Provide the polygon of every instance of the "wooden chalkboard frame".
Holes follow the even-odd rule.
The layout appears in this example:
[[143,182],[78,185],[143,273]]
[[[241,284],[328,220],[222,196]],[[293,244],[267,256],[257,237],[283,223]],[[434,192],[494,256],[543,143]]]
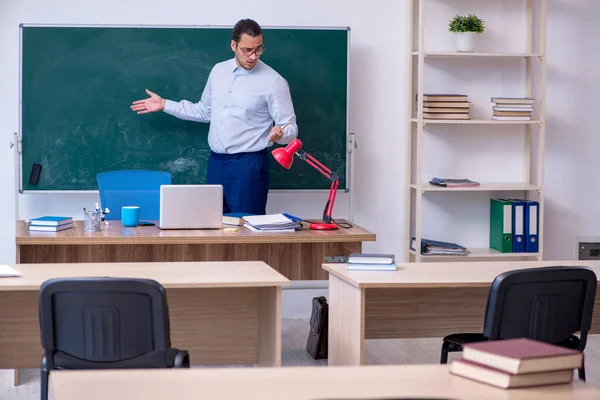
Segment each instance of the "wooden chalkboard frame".
[[[22,139],[23,130],[22,123],[22,106],[23,44],[23,29],[29,27],[40,27],[93,28],[168,28],[231,29],[233,26],[221,25],[171,25],[149,24],[62,24],[22,23],[19,26],[19,101],[18,131],[15,135],[17,146],[17,174],[19,182],[18,190],[20,194],[37,193],[55,193],[66,194],[70,193],[91,194],[98,193],[98,190],[23,190],[23,182],[24,167],[23,162]],[[351,28],[347,26],[275,26],[263,25],[263,29],[287,29],[334,30],[347,30],[347,67],[346,90],[346,129],[345,188],[340,187],[339,191],[350,192],[353,186],[354,153],[357,148],[353,133],[351,133],[349,125],[350,83]],[[322,192],[328,189],[271,189],[270,193],[283,192]]]

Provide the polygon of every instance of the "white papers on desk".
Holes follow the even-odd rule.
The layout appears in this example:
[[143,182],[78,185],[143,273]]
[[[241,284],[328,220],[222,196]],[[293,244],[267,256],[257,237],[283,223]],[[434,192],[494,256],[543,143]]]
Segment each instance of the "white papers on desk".
[[11,267],[7,265],[0,265],[0,277],[21,277],[22,275],[18,271]]
[[297,228],[301,228],[301,223],[293,221],[284,215],[280,213],[278,214],[244,216],[245,223],[244,226],[254,232],[262,231],[275,232],[282,232],[293,231]]
[[295,228],[275,229],[259,229],[248,223],[245,223],[243,226],[253,232],[259,232],[278,233],[295,232]]

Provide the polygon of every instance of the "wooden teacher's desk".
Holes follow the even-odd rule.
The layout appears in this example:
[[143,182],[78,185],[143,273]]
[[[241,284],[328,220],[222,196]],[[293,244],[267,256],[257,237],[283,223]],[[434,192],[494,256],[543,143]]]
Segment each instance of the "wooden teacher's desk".
[[569,384],[545,386],[522,389],[500,389],[450,374],[447,365],[405,365],[401,366],[332,367],[291,367],[271,369],[261,368],[158,370],[53,371],[50,375],[50,384],[55,400],[128,400],[199,399],[222,400],[251,400],[386,399],[525,400],[590,400],[600,398],[600,389],[577,379]]
[[[487,298],[491,284],[497,275],[510,270],[549,266],[588,266],[600,277],[600,261],[540,261],[510,262],[467,262],[425,263],[411,263],[399,264],[397,271],[348,271],[346,264],[324,264],[323,268],[329,272],[329,334],[328,365],[360,365],[364,361],[364,339],[419,338],[429,337],[440,338],[453,333],[467,332],[482,333]],[[596,294],[591,333],[600,333],[600,289]]]
[[347,256],[351,253],[360,253],[363,241],[375,241],[376,235],[356,225],[348,229],[341,228],[330,231],[317,231],[304,228],[292,233],[254,233],[240,226],[238,232],[226,232],[222,229],[212,230],[161,230],[154,226],[129,228],[123,227],[120,221],[110,221],[110,225],[103,227],[104,231],[95,233],[83,232],[83,221],[75,221],[72,228],[58,232],[30,232],[26,221],[17,221],[16,237],[17,253],[17,263],[70,263],[115,262],[214,261],[263,261],[289,279],[296,280],[327,280],[327,273],[320,268],[326,256]]
[[290,283],[287,279],[262,262],[205,262],[155,263],[20,264],[12,266],[21,273],[22,277],[0,278],[0,369],[27,368],[39,368],[42,354],[39,326],[38,301],[40,285],[47,279],[59,277],[96,277],[103,276],[154,279],[165,287],[168,301],[172,347],[189,350],[192,364],[206,365],[241,364],[256,364],[264,366],[281,366],[281,287]]

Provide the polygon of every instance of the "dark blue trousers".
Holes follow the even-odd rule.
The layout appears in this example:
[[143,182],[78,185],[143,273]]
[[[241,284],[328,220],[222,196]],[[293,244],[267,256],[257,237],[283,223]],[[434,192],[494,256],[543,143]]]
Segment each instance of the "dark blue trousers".
[[223,203],[223,213],[246,213],[260,215],[266,214],[266,206],[269,187],[269,159],[267,149],[258,152],[231,154],[222,154],[211,152],[208,160],[207,171],[207,184],[222,184],[224,196]]

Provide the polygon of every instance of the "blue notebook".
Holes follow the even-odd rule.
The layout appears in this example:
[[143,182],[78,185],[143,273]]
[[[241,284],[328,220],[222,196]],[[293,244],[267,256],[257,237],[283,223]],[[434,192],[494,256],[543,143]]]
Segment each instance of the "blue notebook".
[[56,216],[44,216],[42,217],[34,218],[29,220],[29,225],[36,226],[57,226],[61,225],[66,224],[72,221],[72,217]]

